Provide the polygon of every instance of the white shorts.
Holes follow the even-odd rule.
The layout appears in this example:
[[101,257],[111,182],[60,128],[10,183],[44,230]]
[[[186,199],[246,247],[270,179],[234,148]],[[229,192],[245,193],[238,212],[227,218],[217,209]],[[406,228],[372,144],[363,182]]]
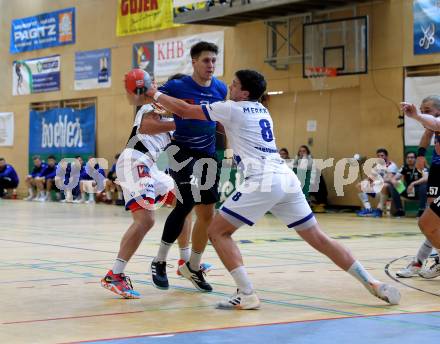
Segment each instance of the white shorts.
[[147,155],[132,149],[127,148],[121,154],[116,164],[116,172],[117,178],[116,183],[120,185],[123,191],[126,209],[133,209],[133,205],[139,209],[139,206],[146,209],[151,209],[150,206],[154,204],[158,199],[166,195],[174,189],[174,182],[172,178],[158,169],[154,161]]
[[[286,174],[274,174],[271,179],[261,184],[261,177],[250,177],[226,200],[220,210],[221,215],[237,228],[245,224],[252,226],[269,211],[275,216],[285,223],[288,228],[293,228],[296,230],[307,229],[317,223],[312,211],[301,190],[300,183],[294,172]],[[250,183],[259,183],[260,187],[257,190],[249,192],[251,190]]]

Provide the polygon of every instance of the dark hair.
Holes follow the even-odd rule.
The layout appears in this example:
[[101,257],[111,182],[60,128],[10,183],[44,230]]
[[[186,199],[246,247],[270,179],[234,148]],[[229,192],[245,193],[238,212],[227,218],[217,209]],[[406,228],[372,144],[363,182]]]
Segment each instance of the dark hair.
[[56,157],[54,155],[50,155],[46,158],[49,159],[57,160],[56,159]]
[[377,148],[376,154],[382,153],[386,155],[387,157],[388,155],[388,151],[384,148],[379,148],[378,150]]
[[1,157],[0,156],[0,161],[5,161],[5,158]]
[[120,153],[117,153],[114,158],[117,160],[120,156]]
[[440,110],[440,96],[436,95],[431,95],[427,97],[426,97],[422,100],[422,104],[428,102],[428,101],[432,101],[434,107],[438,110]]
[[202,41],[195,44],[191,47],[190,54],[191,58],[194,59],[198,58],[201,54],[202,52],[207,51],[215,53],[217,56],[218,52],[218,48],[216,44],[204,41]]
[[267,84],[264,76],[256,71],[252,70],[238,70],[235,74],[239,80],[241,85],[241,89],[249,92],[249,100],[255,101],[260,99],[264,93],[266,89]]
[[32,160],[37,160],[37,159],[41,160],[41,157],[38,155],[34,155],[32,158]]
[[279,151],[279,152],[283,151],[288,154],[286,155],[289,155],[289,152],[287,148],[281,148]]
[[298,153],[300,149],[303,148],[306,150],[307,154],[307,155],[311,155],[311,152],[308,146],[306,145],[301,145],[298,150]]
[[413,154],[415,159],[417,156],[416,152],[412,151],[408,151],[405,155],[405,159],[406,157],[407,159],[408,155]]
[[82,156],[81,155],[77,155],[76,157],[75,155],[75,159],[81,158],[82,160]]
[[169,77],[167,80],[168,81],[181,79],[187,75],[182,73],[178,73],[176,74],[175,74]]

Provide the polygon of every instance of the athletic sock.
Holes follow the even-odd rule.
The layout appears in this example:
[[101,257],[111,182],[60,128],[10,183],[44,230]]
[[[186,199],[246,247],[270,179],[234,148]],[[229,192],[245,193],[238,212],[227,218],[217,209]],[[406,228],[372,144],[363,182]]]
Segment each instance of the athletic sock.
[[123,198],[123,193],[120,191],[118,191],[118,200],[122,200]]
[[379,202],[377,207],[378,209],[383,210],[384,208],[385,203],[387,199],[387,195],[386,195],[381,192],[379,194]]
[[364,285],[364,287],[372,293],[373,292],[372,285],[375,284],[379,283],[379,281],[375,279],[367,272],[359,261],[355,261],[352,265],[352,266],[346,271]]
[[430,256],[431,253],[433,248],[432,245],[429,240],[425,240],[418,250],[416,257],[416,261],[420,264],[422,265],[426,259]]
[[112,271],[113,271],[113,274],[118,274],[123,273],[128,262],[120,258],[116,258]]
[[245,294],[248,295],[252,294],[253,290],[253,287],[251,282],[248,277],[247,273],[244,266],[240,266],[230,271],[230,272],[239,290]]
[[81,194],[81,201],[85,202],[86,200],[86,193],[84,192],[82,193]]
[[94,193],[90,193],[89,196],[89,201],[93,201],[94,203],[95,199],[95,194]]
[[34,194],[33,189],[34,188],[28,188],[28,192],[30,197],[33,197]]
[[204,252],[197,252],[193,250],[192,249],[191,254],[189,261],[189,264],[190,268],[194,271],[199,271],[200,269],[201,258],[203,253]]
[[106,191],[106,199],[108,200],[112,200],[112,193],[110,191]]
[[191,254],[191,250],[189,246],[187,247],[181,248],[179,249],[180,253],[180,259],[186,261],[184,262],[188,262],[190,258]]
[[363,193],[359,193],[358,196],[361,201],[364,208],[368,210],[372,209],[371,208],[371,205],[368,199],[368,195],[367,194],[362,192]]
[[161,241],[157,256],[154,258],[154,262],[163,262],[167,260],[168,253],[172,245],[172,244]]

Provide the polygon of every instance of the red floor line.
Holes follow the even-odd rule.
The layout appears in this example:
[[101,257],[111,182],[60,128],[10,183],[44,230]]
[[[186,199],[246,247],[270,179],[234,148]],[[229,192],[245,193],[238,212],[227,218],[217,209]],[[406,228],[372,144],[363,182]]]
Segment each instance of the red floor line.
[[109,316],[122,315],[129,314],[142,313],[145,311],[130,311],[128,312],[122,312],[112,313],[100,314],[86,315],[80,316],[66,317],[48,318],[44,319],[26,320],[22,321],[4,322],[1,324],[4,325],[18,324],[29,323],[41,322],[52,321],[64,320],[77,319],[85,318],[100,317]]
[[436,310],[434,311],[426,311],[391,313],[365,315],[345,316],[328,318],[320,319],[315,319],[292,321],[277,322],[269,323],[265,323],[250,325],[246,325],[223,327],[205,329],[193,330],[187,330],[171,332],[155,333],[144,335],[140,335],[108,338],[89,340],[58,343],[61,344],[85,343],[96,342],[103,342],[113,340],[118,340],[127,339],[170,335],[177,334],[194,333],[211,331],[216,330],[222,330],[244,328],[264,326],[277,325],[300,323],[305,323],[323,321],[328,321],[345,319],[358,318],[364,318],[382,316],[408,315],[415,314],[423,314],[436,313],[440,312],[440,310]]

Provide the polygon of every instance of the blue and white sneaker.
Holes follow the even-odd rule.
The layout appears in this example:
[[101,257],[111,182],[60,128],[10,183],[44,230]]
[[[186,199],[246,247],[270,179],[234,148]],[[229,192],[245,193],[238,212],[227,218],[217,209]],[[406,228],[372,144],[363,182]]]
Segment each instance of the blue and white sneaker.
[[371,209],[363,209],[361,210],[356,213],[358,215],[356,216],[363,217],[372,217],[373,215],[373,210]]
[[382,217],[383,213],[384,212],[380,209],[374,209],[372,212],[372,217]]

